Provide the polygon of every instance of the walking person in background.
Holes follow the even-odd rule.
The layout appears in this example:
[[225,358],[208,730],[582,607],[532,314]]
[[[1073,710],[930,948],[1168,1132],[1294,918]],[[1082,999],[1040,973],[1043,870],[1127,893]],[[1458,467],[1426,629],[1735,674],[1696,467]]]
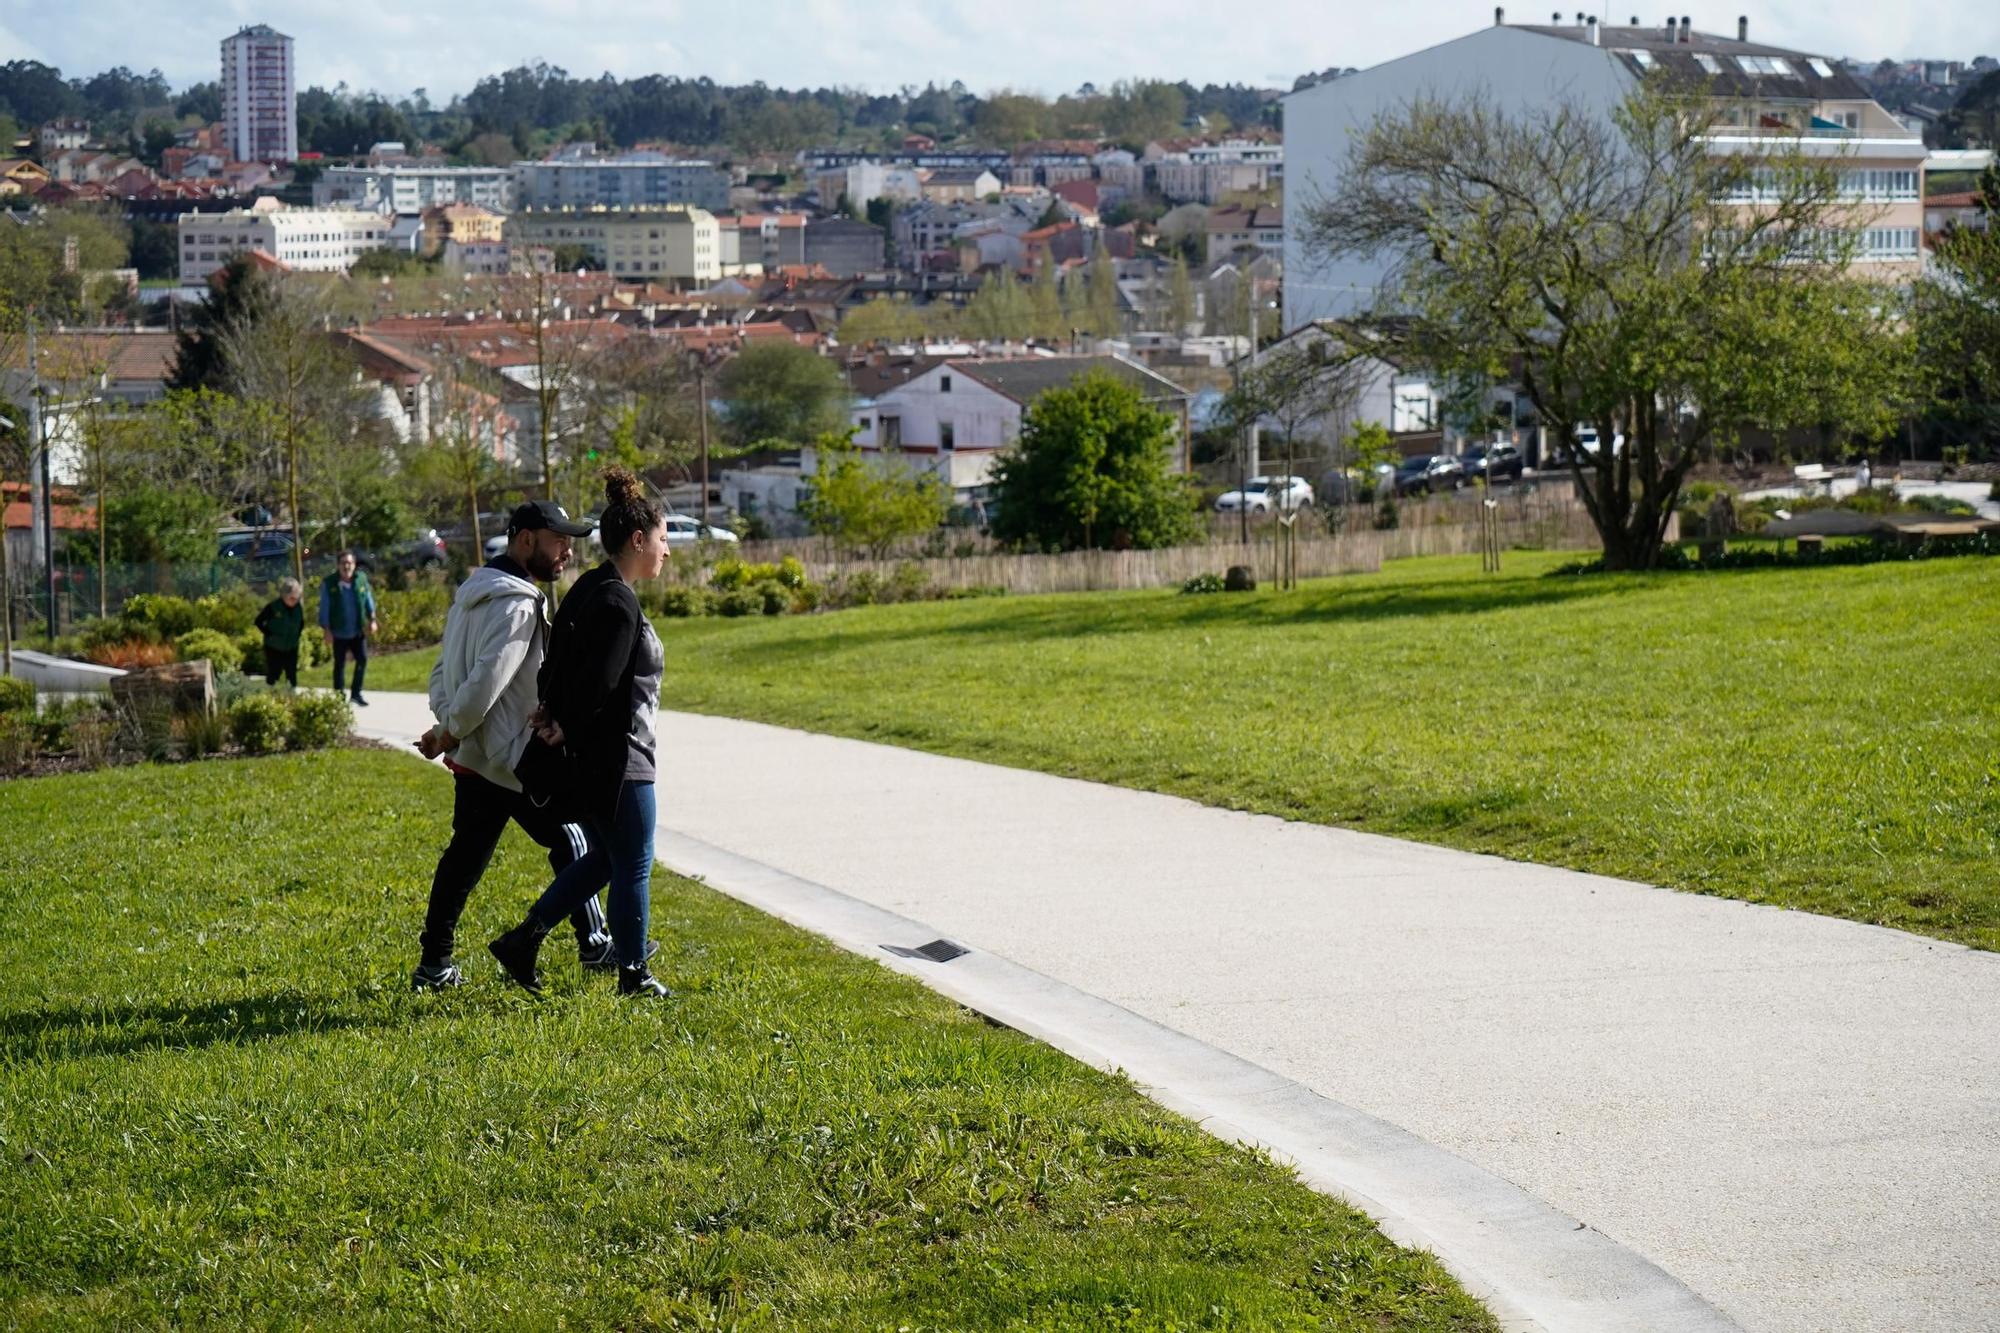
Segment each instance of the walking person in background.
[[600,541],[609,558],[571,587],[558,612],[541,681],[540,738],[570,756],[577,802],[591,830],[593,850],[558,874],[523,922],[488,946],[512,978],[531,991],[540,990],[537,955],[547,932],[609,876],[609,922],[619,965],[619,993],[664,999],[671,993],[647,970],[650,873],[654,857],[656,746],[654,721],[664,658],[660,642],[641,609],[633,584],[658,575],[668,553],[664,517],[631,471],[615,466],[604,471],[606,504],[599,518]]
[[[518,506],[510,516],[506,549],[464,580],[449,611],[439,657],[430,676],[429,701],[436,723],[415,745],[426,758],[442,758],[454,777],[452,836],[436,867],[420,944],[421,958],[412,978],[412,989],[434,991],[465,984],[453,957],[456,926],[510,819],[547,851],[552,874],[558,874],[590,850],[587,834],[526,797],[513,770],[528,740],[549,630],[546,597],[538,584],[556,581],[570,560],[573,540],[591,531],[589,523],[573,521],[553,502],[535,501]],[[617,961],[594,890],[570,912],[584,968],[608,971]]]
[[376,606],[366,572],[359,569],[354,551],[342,551],[337,558],[335,571],[322,580],[318,617],[322,633],[333,650],[333,687],[337,694],[345,689],[345,670],[348,657],[354,660],[353,684],[350,698],[353,705],[368,706],[362,693],[367,657],[367,638],[377,633]]
[[261,609],[253,624],[263,635],[263,653],[267,686],[275,684],[282,673],[292,689],[298,688],[298,657],[304,622],[301,585],[298,580],[287,577],[280,582],[278,595]]

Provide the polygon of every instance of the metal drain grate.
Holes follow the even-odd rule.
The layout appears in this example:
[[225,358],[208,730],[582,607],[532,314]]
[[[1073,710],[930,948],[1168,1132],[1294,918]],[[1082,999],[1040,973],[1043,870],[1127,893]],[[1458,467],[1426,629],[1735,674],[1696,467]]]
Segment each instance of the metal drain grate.
[[880,946],[887,951],[901,957],[944,963],[967,954],[969,950],[948,940],[938,939],[914,948],[887,944]]

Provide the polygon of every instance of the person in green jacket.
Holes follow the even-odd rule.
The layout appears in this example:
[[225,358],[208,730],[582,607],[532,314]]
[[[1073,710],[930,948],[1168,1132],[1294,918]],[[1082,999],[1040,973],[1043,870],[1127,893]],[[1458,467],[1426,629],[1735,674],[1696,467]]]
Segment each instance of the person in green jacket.
[[304,622],[301,584],[296,579],[286,578],[280,583],[278,596],[265,605],[256,617],[254,624],[263,634],[263,652],[267,685],[274,685],[282,672],[294,690],[298,685],[298,657]]

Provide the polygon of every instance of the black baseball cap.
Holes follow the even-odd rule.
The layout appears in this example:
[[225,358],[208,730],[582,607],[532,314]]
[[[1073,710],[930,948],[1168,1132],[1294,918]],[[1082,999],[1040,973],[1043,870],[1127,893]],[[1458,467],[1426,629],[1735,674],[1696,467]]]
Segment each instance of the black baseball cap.
[[510,516],[508,530],[510,535],[519,532],[546,529],[575,538],[584,537],[594,530],[592,524],[571,519],[562,507],[549,500],[537,500],[524,503],[516,508]]

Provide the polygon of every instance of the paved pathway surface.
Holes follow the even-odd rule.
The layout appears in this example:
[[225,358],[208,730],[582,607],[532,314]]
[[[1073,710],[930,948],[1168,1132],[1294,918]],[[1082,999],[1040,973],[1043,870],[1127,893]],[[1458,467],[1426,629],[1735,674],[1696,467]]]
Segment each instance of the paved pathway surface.
[[[1328,828],[1218,810],[1171,798],[754,724],[663,713],[662,827],[898,913],[1264,1067],[1470,1160],[1640,1253],[1750,1330],[2000,1330],[2000,958],[1907,934]],[[422,725],[417,696],[380,696],[363,729],[401,739]]]

